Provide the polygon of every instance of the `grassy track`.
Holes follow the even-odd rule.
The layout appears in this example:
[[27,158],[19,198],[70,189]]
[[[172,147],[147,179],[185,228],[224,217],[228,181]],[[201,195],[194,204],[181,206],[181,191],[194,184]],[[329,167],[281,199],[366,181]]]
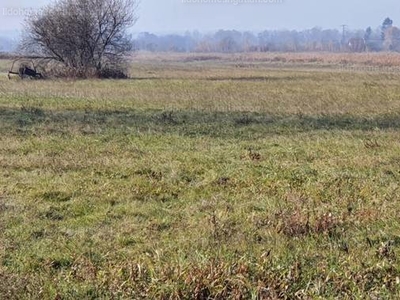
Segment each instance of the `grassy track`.
[[286,298],[395,299],[400,297],[400,220],[399,216],[400,142],[400,75],[394,72],[342,70],[335,65],[285,64],[279,67],[270,62],[257,61],[238,64],[237,59],[199,60],[191,58],[185,63],[172,57],[157,60],[136,57],[132,69],[134,79],[122,81],[23,81],[0,79],[0,299],[267,299]]

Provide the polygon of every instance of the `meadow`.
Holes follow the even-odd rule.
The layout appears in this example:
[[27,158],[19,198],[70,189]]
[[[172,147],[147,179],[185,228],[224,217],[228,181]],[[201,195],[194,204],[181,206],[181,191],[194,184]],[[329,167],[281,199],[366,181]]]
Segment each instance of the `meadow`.
[[139,54],[132,58],[131,80],[8,80],[6,76],[9,61],[0,61],[0,299],[398,299],[400,295],[400,72],[400,60],[394,54],[298,54],[210,55]]

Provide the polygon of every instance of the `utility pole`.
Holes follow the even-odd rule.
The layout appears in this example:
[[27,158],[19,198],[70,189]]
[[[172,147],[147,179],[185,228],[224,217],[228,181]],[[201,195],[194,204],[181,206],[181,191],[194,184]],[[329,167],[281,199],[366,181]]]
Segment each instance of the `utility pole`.
[[341,42],[342,50],[346,42],[346,29],[347,25],[346,24],[342,24],[344,25],[341,25],[342,29],[342,40]]

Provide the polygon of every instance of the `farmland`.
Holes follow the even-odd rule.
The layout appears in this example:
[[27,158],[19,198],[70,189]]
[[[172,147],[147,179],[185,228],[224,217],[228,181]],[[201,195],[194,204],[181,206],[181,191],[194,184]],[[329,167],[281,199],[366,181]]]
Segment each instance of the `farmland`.
[[394,299],[400,297],[400,203],[400,72],[400,60],[396,55],[378,54],[281,54],[205,55],[139,54],[132,58],[131,80],[7,80],[6,75],[9,61],[0,61],[0,254],[0,299],[268,299],[287,298]]

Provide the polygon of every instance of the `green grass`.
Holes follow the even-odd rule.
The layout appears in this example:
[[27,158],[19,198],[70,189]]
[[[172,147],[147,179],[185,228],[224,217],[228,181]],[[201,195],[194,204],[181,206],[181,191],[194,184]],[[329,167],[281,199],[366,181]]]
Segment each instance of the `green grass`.
[[36,81],[0,80],[0,299],[263,299],[286,298],[394,299],[400,297],[400,221],[399,217],[400,139],[400,75],[385,73],[363,73],[296,66],[280,69],[261,63],[238,68],[234,62],[222,61],[191,62],[167,61],[160,63],[136,60],[132,66],[133,81]]

